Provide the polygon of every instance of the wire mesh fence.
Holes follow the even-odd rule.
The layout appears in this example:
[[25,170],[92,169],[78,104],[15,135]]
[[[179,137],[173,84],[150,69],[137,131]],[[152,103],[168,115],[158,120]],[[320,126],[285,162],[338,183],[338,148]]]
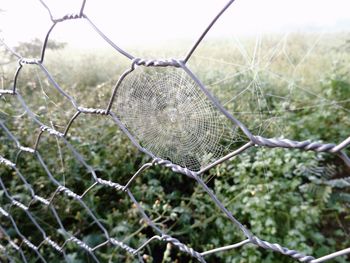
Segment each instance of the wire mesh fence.
[[[56,251],[51,257],[71,261],[66,250],[84,250],[91,260],[96,262],[105,261],[98,256],[98,252],[106,247],[113,247],[124,256],[121,261],[129,259],[141,262],[147,261],[147,247],[154,242],[166,243],[188,256],[200,262],[206,262],[206,257],[213,254],[249,245],[279,253],[301,262],[322,262],[350,253],[350,248],[345,248],[317,259],[300,251],[261,239],[255,235],[230,212],[204,180],[206,172],[254,147],[298,149],[302,151],[322,152],[338,156],[349,167],[350,161],[345,149],[350,143],[350,137],[337,144],[312,141],[296,141],[284,138],[267,138],[253,134],[247,126],[229,112],[213,95],[190,68],[188,64],[193,54],[213,25],[234,1],[230,0],[210,23],[183,59],[144,59],[135,57],[112,42],[94,23],[84,11],[86,1],[82,1],[80,12],[55,19],[49,6],[41,0],[42,6],[49,12],[52,24],[43,42],[40,58],[26,58],[1,42],[19,61],[12,87],[0,90],[0,97],[9,102],[14,111],[19,108],[20,115],[26,115],[30,122],[33,141],[32,147],[23,146],[18,136],[3,118],[0,123],[3,140],[10,144],[8,158],[0,156],[1,171],[0,184],[2,193],[0,211],[1,220],[0,231],[0,249],[3,259],[9,262],[32,262],[33,257],[45,262],[51,262],[53,258],[47,258],[47,250]],[[239,242],[216,247],[206,251],[198,251],[181,241],[181,237],[175,238],[160,227],[157,219],[151,218],[131,188],[135,181],[147,171],[160,167],[186,177],[195,182],[232,224],[234,231],[238,228],[244,238]],[[50,42],[50,35],[58,24],[80,19],[86,21],[114,50],[129,59],[130,66],[125,71],[114,86],[107,105],[102,108],[83,107],[56,80],[44,64],[47,47]],[[94,116],[108,121],[119,128],[137,149],[152,160],[139,165],[141,167],[124,182],[104,179],[79,151],[79,145],[87,142],[75,143],[71,129],[84,116]],[[36,67],[56,92],[71,104],[75,112],[61,130],[44,122],[40,116],[33,112],[17,86],[22,72],[25,68],[32,66]],[[125,241],[112,234],[99,216],[100,212],[94,211],[90,208],[91,201],[88,194],[101,189],[117,192],[122,199],[128,199],[132,207],[131,213],[141,218],[141,228],[149,228],[150,235],[136,246],[132,247]],[[67,228],[70,219],[79,225],[79,218],[69,219],[63,215],[71,212],[64,210],[66,203],[74,203],[81,212],[81,217],[89,218],[92,232],[100,232],[102,237],[91,246],[84,233]],[[56,176],[57,169],[52,166],[69,155],[77,167],[71,176],[79,178],[74,184],[70,185]],[[57,144],[62,151],[56,159],[48,158],[47,150]],[[37,167],[36,171],[26,169],[26,162],[35,162]],[[37,182],[39,174],[45,176],[46,181]],[[239,143],[241,137],[248,138],[246,143]],[[11,192],[13,185],[17,186],[16,193]],[[88,187],[80,181],[91,182]],[[23,231],[20,223],[27,226]],[[28,234],[28,225],[32,232]]]

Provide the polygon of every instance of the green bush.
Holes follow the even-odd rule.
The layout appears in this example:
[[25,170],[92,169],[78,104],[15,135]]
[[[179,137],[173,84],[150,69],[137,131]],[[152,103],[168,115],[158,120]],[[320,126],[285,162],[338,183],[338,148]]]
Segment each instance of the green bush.
[[[340,159],[330,154],[319,154],[293,150],[254,147],[207,172],[203,178],[220,200],[240,222],[249,228],[259,238],[318,257],[349,246],[350,224],[349,211],[350,199],[348,175],[350,171]],[[346,62],[349,56],[342,50],[336,49],[326,52],[329,43],[325,43],[312,58],[312,64],[301,68],[306,71],[302,78],[294,72],[293,85],[308,85],[309,91],[323,96],[321,100],[307,93],[284,89],[285,82],[262,73],[257,87],[240,100],[230,103],[225,106],[255,133],[269,137],[280,136],[280,131],[288,138],[299,140],[311,139],[338,143],[349,136],[350,84]],[[130,190],[147,214],[159,228],[200,252],[242,241],[246,238],[219,209],[199,185],[189,178],[161,167],[154,167],[147,170],[132,183]],[[137,151],[127,138],[107,116],[81,115],[73,124],[68,135],[68,140],[100,178],[125,184],[140,166],[149,160],[146,156]],[[47,66],[59,84],[84,106],[104,107],[117,78],[128,66],[123,62],[112,68],[113,61],[99,54],[70,56],[75,50],[64,49],[48,52]],[[157,233],[142,219],[137,207],[125,193],[101,185],[95,187],[82,199],[112,236],[136,248]],[[19,90],[30,107],[44,123],[61,131],[74,112],[72,106],[55,91],[43,75],[31,68],[22,72],[19,79]],[[94,183],[92,175],[76,157],[64,142],[46,134],[42,136],[38,149],[54,178],[76,193],[81,194]],[[105,237],[81,204],[61,194],[54,198],[53,205],[66,229],[92,247],[104,241]],[[38,195],[50,198],[57,187],[52,182],[38,160],[28,153],[17,156],[14,142],[8,139],[4,131],[0,129],[1,136],[0,155],[17,162],[18,168]],[[33,146],[38,132],[38,126],[23,112],[16,99],[2,96],[0,117],[24,146]],[[207,256],[208,262],[293,262],[289,257],[248,245],[240,248]],[[145,262],[196,262],[176,248],[163,242],[153,241],[144,250]],[[53,240],[61,244],[68,238],[50,211],[34,203],[29,210]],[[43,237],[23,212],[10,204],[2,189],[0,195],[1,206],[9,210],[28,239],[37,245]],[[14,198],[28,205],[32,198],[16,173],[0,165],[1,180]],[[223,80],[229,73],[226,64],[216,67],[215,62],[203,63],[195,58],[191,66],[205,84]],[[228,82],[210,86],[211,91],[222,101],[233,96],[244,86],[249,84],[254,74],[250,72],[233,78]],[[136,258],[110,246],[105,246],[95,251],[101,262],[137,262]],[[226,48],[228,43],[224,41],[203,49],[203,53],[241,60],[240,56]],[[90,262],[92,258],[72,243],[65,246],[69,262]],[[300,62],[307,37],[294,36],[293,49],[290,55],[294,63]],[[288,61],[282,57],[270,66],[282,75],[290,76]],[[60,262],[64,260],[50,248],[42,246],[39,251],[51,262]],[[1,220],[1,225],[18,245],[21,241],[9,220]],[[36,262],[36,257],[27,246],[22,246],[31,262]],[[344,58],[335,66],[329,66],[329,57]],[[321,67],[325,67],[322,79],[315,80]],[[8,67],[3,73],[7,76],[13,73]],[[347,262],[345,257],[335,259],[335,262]],[[36,45],[23,49],[27,54]],[[256,112],[254,116],[242,112]],[[260,123],[271,123],[267,128]],[[258,99],[261,112],[257,112]],[[7,77],[6,86],[12,82]],[[5,240],[0,235],[0,243]]]

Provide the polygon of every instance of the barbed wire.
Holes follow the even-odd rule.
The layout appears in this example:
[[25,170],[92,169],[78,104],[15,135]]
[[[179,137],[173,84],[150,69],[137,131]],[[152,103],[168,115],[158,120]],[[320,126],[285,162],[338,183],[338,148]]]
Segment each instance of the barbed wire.
[[[140,262],[144,261],[143,254],[144,248],[153,241],[170,243],[180,251],[196,259],[200,262],[205,262],[205,256],[223,251],[233,249],[250,244],[288,256],[298,261],[303,262],[317,263],[350,253],[350,247],[316,259],[313,257],[275,243],[271,243],[256,236],[233,215],[223,204],[203,180],[201,176],[209,170],[252,147],[257,147],[298,149],[306,151],[323,152],[339,156],[350,168],[350,159],[344,150],[350,143],[350,137],[337,144],[311,141],[298,141],[282,138],[266,138],[252,134],[250,130],[239,120],[229,113],[196,76],[187,65],[193,54],[211,28],[224,12],[230,7],[234,0],[229,1],[219,12],[204,31],[183,59],[146,59],[135,57],[115,44],[96,26],[84,11],[86,0],[82,1],[79,13],[69,14],[59,18],[54,17],[50,8],[43,0],[39,0],[42,5],[49,13],[52,24],[45,37],[39,59],[33,58],[25,58],[1,41],[4,46],[18,59],[18,66],[14,76],[12,88],[0,90],[0,96],[12,96],[39,128],[33,147],[24,147],[10,130],[4,121],[0,121],[0,127],[17,149],[16,159],[21,155],[27,154],[43,168],[49,181],[53,184],[56,189],[50,197],[40,196],[17,167],[16,160],[11,160],[0,156],[0,164],[13,173],[15,177],[23,183],[31,198],[30,202],[26,204],[18,199],[6,186],[0,176],[0,187],[8,204],[0,204],[1,223],[7,221],[13,228],[20,240],[12,240],[0,222],[0,234],[7,243],[0,246],[0,253],[10,262],[16,262],[15,252],[23,262],[30,262],[23,250],[24,245],[31,250],[43,263],[48,261],[40,251],[41,247],[45,246],[57,252],[64,260],[68,261],[66,250],[68,243],[72,243],[88,253],[95,262],[100,262],[95,252],[105,246],[113,246],[120,249],[133,256]],[[235,150],[220,156],[223,152],[214,156],[205,166],[201,165],[197,170],[174,158],[160,154],[159,148],[170,147],[159,143],[152,148],[152,141],[145,145],[139,126],[133,126],[133,120],[139,116],[131,115],[128,109],[122,112],[116,107],[122,86],[126,85],[133,93],[134,86],[128,82],[128,78],[135,73],[136,68],[148,68],[152,70],[159,68],[175,68],[181,72],[180,83],[183,75],[192,82],[191,86],[195,94],[200,94],[205,104],[216,110],[218,115],[224,116],[235,127],[239,128],[250,141]],[[161,166],[188,177],[195,181],[206,193],[221,211],[244,235],[245,239],[238,243],[216,248],[208,251],[199,252],[183,243],[159,228],[142,207],[130,190],[130,184],[147,169],[151,169],[156,166]],[[69,94],[58,84],[53,76],[43,64],[50,36],[57,24],[76,19],[83,19],[116,51],[130,60],[130,67],[120,77],[113,89],[108,104],[105,108],[88,108],[78,104],[73,97]],[[127,136],[136,148],[150,157],[152,161],[142,165],[136,173],[132,175],[127,183],[123,185],[116,182],[100,178],[96,173],[93,167],[89,165],[70,142],[69,137],[69,132],[72,125],[80,116],[87,114],[106,116],[116,124]],[[137,247],[132,247],[112,236],[83,199],[85,195],[97,186],[108,187],[124,194],[134,204],[143,220],[156,234]],[[76,111],[67,124],[63,132],[57,130],[42,123],[30,109],[17,88],[18,79],[23,67],[29,65],[35,65],[44,73],[50,83],[62,96],[70,102]],[[68,187],[59,182],[51,172],[38,149],[43,136],[54,137],[65,145],[77,161],[87,170],[94,182],[81,194],[77,194]],[[59,195],[77,202],[87,214],[104,236],[104,240],[93,248],[88,244],[65,228],[53,203]],[[47,209],[57,222],[59,229],[54,230],[64,232],[65,239],[62,244],[52,239],[33,214],[32,208],[35,204],[39,204]],[[31,242],[21,231],[12,215],[14,209],[20,209],[41,235],[42,241],[37,245]],[[132,95],[126,93],[122,100],[130,99]],[[143,132],[148,132],[149,126],[145,126]],[[159,124],[155,118],[153,125]],[[166,103],[167,97],[160,103]],[[148,122],[147,118],[141,121]],[[183,154],[186,149],[179,152]],[[156,92],[151,96],[157,96]]]

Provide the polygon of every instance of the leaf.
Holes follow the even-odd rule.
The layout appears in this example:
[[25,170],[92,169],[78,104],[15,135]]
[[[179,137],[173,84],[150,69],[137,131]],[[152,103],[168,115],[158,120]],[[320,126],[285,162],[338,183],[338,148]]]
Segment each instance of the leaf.
[[333,193],[331,197],[331,199],[333,202],[340,201],[348,203],[350,203],[350,194],[348,193]]
[[332,187],[341,188],[345,188],[350,187],[350,177],[345,177],[347,178],[336,179],[327,181],[326,184],[332,186]]

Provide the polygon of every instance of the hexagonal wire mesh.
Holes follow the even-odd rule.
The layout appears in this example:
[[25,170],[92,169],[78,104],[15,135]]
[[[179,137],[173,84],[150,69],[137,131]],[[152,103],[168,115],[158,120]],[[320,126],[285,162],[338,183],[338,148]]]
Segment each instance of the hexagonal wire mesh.
[[[0,156],[0,164],[11,172],[16,179],[23,183],[27,195],[20,196],[11,194],[0,176],[0,184],[3,196],[0,211],[2,222],[7,220],[16,232],[17,237],[14,241],[4,227],[0,225],[1,239],[8,242],[0,247],[1,252],[8,261],[15,262],[18,257],[24,262],[29,262],[23,247],[29,248],[43,263],[47,261],[42,251],[45,245],[50,249],[56,250],[67,262],[66,248],[69,243],[87,252],[95,262],[100,262],[94,251],[108,245],[118,247],[143,262],[143,249],[154,240],[170,243],[181,251],[201,262],[205,262],[205,256],[222,251],[250,244],[286,255],[302,262],[321,262],[350,253],[350,247],[317,259],[294,250],[262,240],[255,236],[229,212],[200,176],[212,168],[243,152],[253,146],[291,148],[303,150],[336,154],[350,167],[350,160],[343,149],[350,144],[350,137],[337,145],[306,141],[298,141],[276,138],[266,138],[252,134],[246,126],[228,112],[189,68],[187,64],[193,53],[214,24],[235,0],[230,0],[211,22],[187,54],[184,59],[150,60],[136,58],[113,43],[89,18],[84,12],[85,2],[83,1],[79,13],[66,15],[60,18],[54,18],[50,9],[43,0],[39,0],[49,13],[53,24],[45,37],[40,59],[26,59],[7,46],[6,47],[18,60],[18,66],[13,83],[13,88],[0,90],[0,97],[14,97],[16,102],[40,129],[33,147],[24,147],[12,132],[7,128],[5,119],[0,124],[3,135],[8,137],[16,149],[11,160]],[[185,175],[196,181],[228,219],[241,230],[246,239],[236,244],[220,247],[209,251],[199,252],[164,232],[150,218],[129,189],[130,184],[145,170],[156,165],[164,166],[176,173]],[[122,74],[115,86],[107,108],[103,109],[81,107],[55,80],[43,63],[49,38],[56,25],[72,19],[85,19],[98,34],[119,53],[131,60],[131,67]],[[68,137],[69,130],[79,116],[87,114],[106,116],[113,120],[139,150],[152,158],[152,162],[144,164],[129,180],[125,185],[101,178],[71,143]],[[157,233],[137,248],[133,248],[112,236],[82,198],[95,187],[107,187],[125,193],[129,197],[147,225]],[[42,123],[27,105],[17,88],[18,78],[23,67],[34,64],[45,74],[48,80],[60,94],[71,102],[76,112],[67,125],[64,132],[60,132]],[[44,133],[48,137],[54,137],[66,147],[79,164],[87,170],[92,179],[91,186],[79,194],[59,181],[48,167],[47,162],[38,149],[42,143]],[[105,238],[99,245],[91,247],[75,234],[65,228],[57,210],[53,204],[59,195],[77,202]],[[30,176],[24,176],[17,167],[16,160],[28,153],[48,177],[51,186],[54,191],[50,198],[39,195],[40,190]],[[22,211],[23,215],[38,233],[36,244],[28,238],[14,218],[15,209]],[[48,215],[57,223],[55,227],[48,228],[38,221],[35,215],[38,204],[47,208]],[[51,231],[61,233],[64,238],[60,241],[51,239]],[[241,135],[249,139],[246,144],[234,144]]]

